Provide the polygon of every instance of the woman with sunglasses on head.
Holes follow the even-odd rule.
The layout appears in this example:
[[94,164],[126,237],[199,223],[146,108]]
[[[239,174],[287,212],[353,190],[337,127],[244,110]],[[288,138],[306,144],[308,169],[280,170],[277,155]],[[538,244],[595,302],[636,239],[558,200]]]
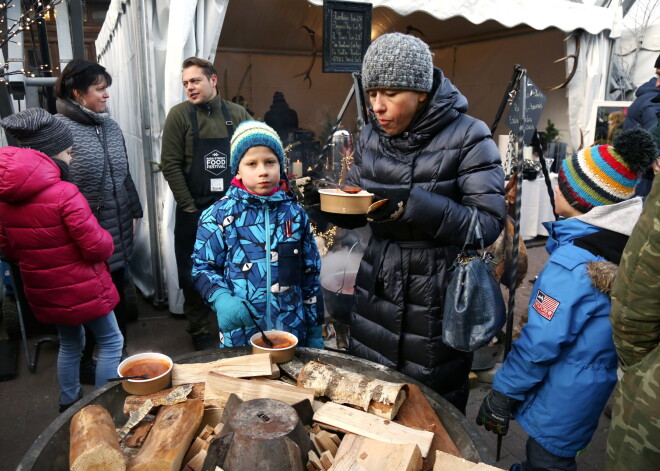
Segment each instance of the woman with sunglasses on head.
[[[85,196],[101,226],[113,235],[114,251],[108,261],[112,278],[121,299],[114,311],[126,346],[127,312],[124,287],[127,269],[133,250],[133,239],[136,219],[143,217],[142,206],[129,170],[127,153],[123,134],[119,126],[110,116],[107,104],[109,97],[108,89],[112,83],[112,78],[103,66],[86,60],[73,59],[65,68],[55,85],[57,115],[70,129],[74,138],[72,153],[73,159],[70,169],[70,181],[78,186],[81,192]],[[89,365],[93,345],[87,344],[82,365]]]

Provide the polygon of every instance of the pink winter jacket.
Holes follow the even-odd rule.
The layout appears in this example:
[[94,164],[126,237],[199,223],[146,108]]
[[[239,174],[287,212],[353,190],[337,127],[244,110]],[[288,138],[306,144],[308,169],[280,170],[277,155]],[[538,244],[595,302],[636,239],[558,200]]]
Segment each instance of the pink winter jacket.
[[77,325],[108,314],[118,304],[119,296],[111,279],[106,261],[115,249],[111,235],[100,227],[87,202],[74,184],[61,181],[59,168],[49,157],[35,150],[12,147],[0,148],[0,248],[6,259],[19,264],[27,299],[36,318],[43,323]]

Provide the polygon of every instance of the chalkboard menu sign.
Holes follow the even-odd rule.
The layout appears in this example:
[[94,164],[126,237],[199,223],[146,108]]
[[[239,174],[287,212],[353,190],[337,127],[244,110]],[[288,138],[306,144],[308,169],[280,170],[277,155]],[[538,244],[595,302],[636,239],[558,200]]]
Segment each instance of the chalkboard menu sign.
[[325,0],[324,6],[323,57],[323,72],[360,72],[363,57],[370,43],[372,15],[372,3],[357,3],[341,1]]
[[523,144],[530,146],[533,135],[535,131],[543,109],[546,97],[531,79],[525,74],[526,86],[524,122],[522,118],[523,114],[522,105],[523,101],[522,84],[511,105],[509,113],[507,117],[507,123],[513,132],[517,134],[523,134]]

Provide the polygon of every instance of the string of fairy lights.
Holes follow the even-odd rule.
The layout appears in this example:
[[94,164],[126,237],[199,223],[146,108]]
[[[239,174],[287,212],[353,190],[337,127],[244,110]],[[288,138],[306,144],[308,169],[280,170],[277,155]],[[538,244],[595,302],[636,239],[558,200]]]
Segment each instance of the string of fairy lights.
[[[11,42],[20,45],[24,44],[15,40],[16,36],[31,30],[31,28],[39,22],[44,21],[49,17],[55,6],[59,5],[64,0],[59,0],[23,2],[24,10],[17,18],[10,18],[12,9],[17,6],[13,0],[3,2],[0,0],[0,28],[5,28],[0,30],[0,48],[3,48],[7,43]],[[24,68],[13,71],[9,71],[9,63],[6,62],[0,66],[0,82],[6,83],[4,77],[11,75],[21,74],[30,77],[35,77],[42,72],[52,72],[50,64],[39,65],[33,72]]]

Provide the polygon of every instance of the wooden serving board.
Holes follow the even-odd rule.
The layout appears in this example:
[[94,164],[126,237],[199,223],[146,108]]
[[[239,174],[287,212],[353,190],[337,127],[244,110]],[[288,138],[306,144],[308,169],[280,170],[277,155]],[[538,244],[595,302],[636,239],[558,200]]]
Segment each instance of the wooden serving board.
[[449,435],[447,431],[423,393],[420,388],[416,385],[408,383],[408,397],[401,406],[394,422],[416,429],[433,432],[433,438],[429,453],[424,463],[423,470],[432,470],[435,460],[435,451],[438,450],[458,457],[462,457],[461,453]]

